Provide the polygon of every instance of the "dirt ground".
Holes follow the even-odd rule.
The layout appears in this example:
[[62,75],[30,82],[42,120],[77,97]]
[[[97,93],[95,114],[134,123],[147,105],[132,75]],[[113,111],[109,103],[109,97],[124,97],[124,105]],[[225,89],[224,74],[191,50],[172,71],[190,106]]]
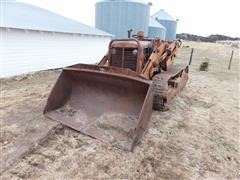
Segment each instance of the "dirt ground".
[[[60,71],[45,71],[26,76],[21,76],[14,78],[1,80],[1,102],[0,106],[1,116],[1,179],[122,179],[240,179],[240,121],[239,90],[240,84],[239,77],[239,50],[235,49],[231,70],[227,70],[228,63],[232,48],[219,44],[192,42],[185,42],[179,53],[178,62],[187,63],[191,47],[195,48],[187,86],[183,91],[168,104],[170,110],[166,112],[153,111],[149,129],[133,153],[124,151],[102,142],[84,135],[45,118],[42,114],[43,109],[50,90]],[[205,61],[209,62],[209,71],[199,71],[199,65]],[[25,149],[20,149],[24,145]]]

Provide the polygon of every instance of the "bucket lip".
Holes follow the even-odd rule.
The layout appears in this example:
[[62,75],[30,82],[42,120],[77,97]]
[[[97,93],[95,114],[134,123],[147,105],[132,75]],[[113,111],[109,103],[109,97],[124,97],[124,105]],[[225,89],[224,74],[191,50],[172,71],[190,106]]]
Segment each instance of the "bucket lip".
[[[117,72],[112,72],[97,70],[89,69],[82,67],[84,68],[71,67],[70,67],[63,68],[62,72],[67,71],[84,72],[88,73],[92,73],[102,75],[106,75],[116,77],[124,78],[129,79],[140,82],[147,84],[150,86],[152,83],[152,81],[150,80],[144,79],[139,75],[136,73],[136,76],[136,77],[129,75],[122,74]],[[93,65],[91,66],[96,67],[104,68],[107,66],[99,66]],[[125,68],[121,68],[113,67],[116,69],[123,69]],[[84,65],[86,64],[82,64],[80,65]],[[134,71],[131,72],[134,72],[135,73]]]
[[[75,66],[69,67],[63,68],[63,69],[48,98],[46,106],[45,105],[44,116],[48,118],[64,124],[63,122],[62,122],[56,117],[50,113],[52,111],[47,111],[46,107],[48,106],[49,100],[51,95],[54,91],[54,89],[62,73],[67,73],[65,74],[66,76],[68,72],[75,72],[80,74],[82,72],[87,74],[88,73],[95,74],[101,76],[108,76],[116,78],[120,78],[123,80],[129,80],[138,82],[145,86],[146,90],[146,94],[142,103],[141,106],[140,112],[138,114],[137,123],[135,126],[135,130],[138,126],[138,133],[133,137],[132,138],[130,142],[130,149],[127,149],[127,151],[132,151],[133,153],[134,148],[142,137],[144,132],[147,130],[146,128],[138,125],[139,123],[143,121],[144,115],[146,112],[151,114],[151,110],[144,111],[144,108],[148,108],[148,102],[153,102],[148,100],[152,100],[153,85],[152,80],[148,80],[143,78],[141,78],[139,74],[133,71],[129,70],[132,73],[128,74],[121,74],[121,71],[116,71],[122,69],[124,69],[125,68],[120,68],[114,67],[114,68],[102,66],[94,65],[87,65],[87,63],[85,67],[83,63],[82,65],[84,66],[74,67]],[[104,139],[102,139],[96,136],[92,136],[92,135],[82,130],[79,130],[75,128],[68,125],[65,126],[71,127],[71,128],[83,133],[86,135],[99,139],[99,140],[104,142]],[[106,68],[105,70],[101,71],[101,67]],[[145,119],[149,124],[150,119]],[[93,68],[97,66],[99,68]],[[116,70],[115,72],[114,69]],[[106,70],[111,70],[109,71]]]
[[125,68],[112,66],[96,65],[92,64],[76,63],[78,64],[75,64],[68,66],[62,69],[75,68],[83,70],[93,70],[94,72],[105,71],[110,74],[117,74],[124,75],[132,77],[136,77],[142,79],[147,79],[143,76],[142,76],[138,73],[128,68]]
[[[145,127],[145,128],[140,125],[141,122],[139,121],[143,120],[143,118],[145,111],[144,113],[144,108],[148,108],[146,107],[150,105],[151,104],[148,104],[149,99],[152,99],[153,101],[153,84],[150,84],[147,91],[144,101],[142,105],[141,110],[138,117],[138,122],[135,128],[135,130],[134,135],[132,139],[131,150],[130,150],[132,153],[135,147],[138,143],[140,139],[141,139],[143,134],[139,134],[140,132],[137,133],[137,131],[141,131],[144,133],[147,129],[147,127]],[[148,126],[151,120],[151,117],[148,121]],[[151,115],[152,113],[152,106],[151,108]],[[152,101],[151,102],[152,104]],[[138,130],[137,129],[138,127]]]

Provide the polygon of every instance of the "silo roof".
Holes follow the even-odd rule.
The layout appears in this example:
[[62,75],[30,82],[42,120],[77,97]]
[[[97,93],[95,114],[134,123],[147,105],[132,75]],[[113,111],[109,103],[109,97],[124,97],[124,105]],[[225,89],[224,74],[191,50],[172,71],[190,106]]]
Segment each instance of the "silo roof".
[[150,17],[149,20],[149,27],[157,27],[163,29],[165,29],[166,31],[166,29],[163,25],[158,22],[152,17]]
[[23,3],[19,2],[5,2],[1,0],[1,5],[0,12],[2,19],[0,26],[1,27],[32,30],[47,31],[53,32],[68,33],[83,34],[87,35],[102,36],[112,36],[111,34],[90,26],[88,26],[79,22],[60,15],[38,7]]
[[162,20],[176,21],[176,19],[175,19],[164,10],[162,9],[160,10],[153,15],[152,16],[153,18],[157,18],[161,20]]

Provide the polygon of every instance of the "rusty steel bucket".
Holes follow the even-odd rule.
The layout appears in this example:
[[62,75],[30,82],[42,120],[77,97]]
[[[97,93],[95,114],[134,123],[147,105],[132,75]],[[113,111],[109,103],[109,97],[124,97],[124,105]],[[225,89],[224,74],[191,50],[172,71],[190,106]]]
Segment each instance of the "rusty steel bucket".
[[153,87],[151,82],[140,78],[135,72],[129,70],[118,68],[90,65],[77,64],[63,69],[56,83],[51,92],[44,110],[44,114],[48,117],[85,134],[103,141],[110,142],[112,145],[122,149],[132,151],[134,147],[139,141],[143,134],[147,129],[151,116],[153,99]]

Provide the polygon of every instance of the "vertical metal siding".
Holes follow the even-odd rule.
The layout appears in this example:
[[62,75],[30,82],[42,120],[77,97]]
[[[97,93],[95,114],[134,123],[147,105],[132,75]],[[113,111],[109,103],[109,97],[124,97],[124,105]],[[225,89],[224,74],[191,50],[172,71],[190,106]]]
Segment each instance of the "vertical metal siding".
[[166,30],[158,27],[155,27],[149,26],[148,31],[148,37],[151,38],[159,38],[163,40],[165,40],[165,38]]
[[102,2],[97,2],[95,6],[95,27],[105,31],[114,35],[117,37],[127,37],[127,30],[131,29],[132,28],[134,29],[133,34],[136,34],[138,30],[139,31],[144,31],[147,36],[148,32],[148,28],[150,12],[150,7],[146,4],[138,2],[130,1],[100,1]]
[[107,51],[108,47],[108,43],[111,41],[110,37],[85,36],[59,33],[44,32],[34,31],[28,31],[13,29],[0,28],[0,32],[2,33],[3,40],[2,38],[2,52],[1,67],[0,77],[7,77],[20,74],[49,69],[56,68],[60,68],[65,66],[74,64],[79,63],[86,63],[91,64],[99,62],[103,56]]
[[165,39],[168,40],[175,40],[176,38],[177,22],[177,21],[162,20],[158,18],[155,19],[166,28],[166,35]]

